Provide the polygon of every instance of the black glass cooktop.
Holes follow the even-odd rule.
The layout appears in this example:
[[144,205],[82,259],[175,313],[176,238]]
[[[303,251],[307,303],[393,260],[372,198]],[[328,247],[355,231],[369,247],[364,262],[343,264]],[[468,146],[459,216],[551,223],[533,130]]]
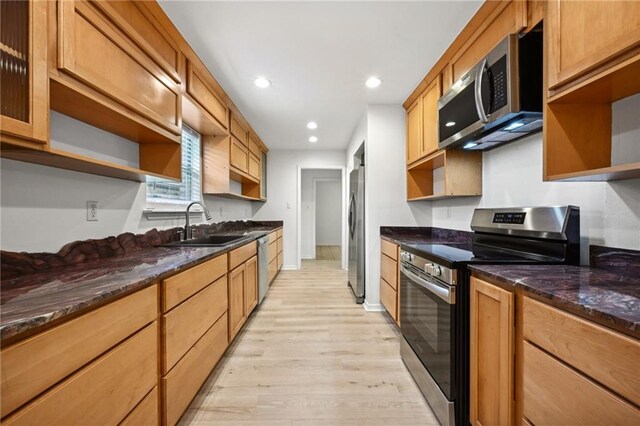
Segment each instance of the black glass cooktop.
[[401,245],[402,249],[434,262],[440,263],[444,266],[453,267],[460,264],[497,263],[535,263],[548,262],[552,259],[542,259],[538,257],[524,253],[519,253],[514,251],[475,245],[468,243],[443,243],[439,244],[419,244]]

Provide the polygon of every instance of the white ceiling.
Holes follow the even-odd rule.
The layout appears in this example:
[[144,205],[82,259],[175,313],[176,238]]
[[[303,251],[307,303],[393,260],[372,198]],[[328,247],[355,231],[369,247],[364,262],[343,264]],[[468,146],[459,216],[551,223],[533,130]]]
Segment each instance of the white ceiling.
[[[478,0],[464,1],[365,2],[350,1],[330,2],[246,2],[190,1],[160,0],[161,6],[230,96],[254,129],[270,149],[345,149],[352,134],[367,105],[373,103],[402,103],[437,60],[482,3]],[[384,82],[376,89],[367,89],[363,82],[371,75],[378,75]],[[272,81],[272,86],[266,89],[257,88],[252,81],[261,75]],[[319,127],[314,131],[308,130],[305,123],[315,120]],[[308,143],[308,137],[313,134],[320,138],[316,144]]]

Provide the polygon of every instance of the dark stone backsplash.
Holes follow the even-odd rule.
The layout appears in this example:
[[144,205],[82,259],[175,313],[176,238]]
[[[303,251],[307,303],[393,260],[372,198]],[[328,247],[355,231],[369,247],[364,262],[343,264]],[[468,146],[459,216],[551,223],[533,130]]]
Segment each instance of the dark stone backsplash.
[[591,245],[589,249],[589,254],[590,266],[640,277],[640,251],[595,245]]
[[[17,277],[58,267],[73,265],[92,260],[121,256],[136,250],[145,249],[178,240],[182,226],[163,230],[153,229],[142,234],[124,233],[117,236],[110,236],[105,238],[71,242],[62,247],[57,253],[35,253],[0,251],[0,265],[1,277],[3,281]],[[194,226],[194,237],[227,232],[236,232],[256,228],[278,226],[282,226],[282,221],[230,221],[210,224],[202,224]]]

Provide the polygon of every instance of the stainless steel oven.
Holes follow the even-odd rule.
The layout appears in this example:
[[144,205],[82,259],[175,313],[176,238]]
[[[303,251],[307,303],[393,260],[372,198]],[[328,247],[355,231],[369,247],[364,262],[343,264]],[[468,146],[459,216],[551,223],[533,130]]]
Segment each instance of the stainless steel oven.
[[456,285],[457,271],[436,264],[415,254],[401,250],[401,272],[400,287],[401,302],[402,356],[434,412],[442,424],[454,424],[454,401],[456,397],[456,388],[455,383],[457,371],[456,365]]

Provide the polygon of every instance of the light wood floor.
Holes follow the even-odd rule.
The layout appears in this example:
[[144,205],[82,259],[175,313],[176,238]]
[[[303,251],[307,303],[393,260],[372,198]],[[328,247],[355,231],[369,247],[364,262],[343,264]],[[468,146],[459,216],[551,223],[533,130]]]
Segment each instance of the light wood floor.
[[320,245],[316,247],[316,260],[341,260],[341,246],[324,246]]
[[281,271],[262,304],[258,307],[190,406],[180,423],[185,425],[438,425],[436,420],[399,356],[399,332],[387,317],[379,312],[367,312],[355,304],[346,284],[346,272],[339,268],[339,261],[303,261],[303,269],[299,271]]

